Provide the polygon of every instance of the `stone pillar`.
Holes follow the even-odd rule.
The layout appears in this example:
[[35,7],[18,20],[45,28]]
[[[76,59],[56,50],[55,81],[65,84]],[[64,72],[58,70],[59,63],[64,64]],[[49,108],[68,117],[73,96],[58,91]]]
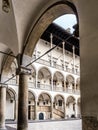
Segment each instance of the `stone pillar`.
[[53,101],[51,101],[51,114],[50,118],[53,119],[53,108],[54,110],[53,105]]
[[82,126],[83,130],[98,130],[98,121],[96,117],[90,116],[82,116]]
[[0,130],[5,130],[6,129],[5,124],[6,108],[6,87],[5,86],[1,84],[0,87]]
[[18,121],[16,122],[18,122],[17,126],[17,130],[28,130],[28,74],[30,74],[29,70],[25,68],[21,67],[21,70],[19,70],[19,86],[18,101]]
[[37,100],[35,100],[35,120],[37,120]]
[[79,21],[80,41],[80,60],[81,58],[80,67],[80,76],[81,98],[81,110],[83,122],[83,130],[98,130],[98,109],[98,59],[97,61],[98,57],[98,12],[95,10],[98,10],[98,1],[90,1],[89,4],[88,8],[85,7],[85,5],[89,2],[85,0],[78,0],[80,1],[76,1],[77,7],[79,9],[78,11]]

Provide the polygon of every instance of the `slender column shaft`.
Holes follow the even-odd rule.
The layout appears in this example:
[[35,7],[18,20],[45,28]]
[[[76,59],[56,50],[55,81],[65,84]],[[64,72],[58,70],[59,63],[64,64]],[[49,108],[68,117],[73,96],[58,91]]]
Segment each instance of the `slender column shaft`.
[[5,124],[5,118],[6,114],[5,116],[6,110],[6,87],[4,87],[0,86],[0,130],[2,130],[6,129]]
[[53,119],[53,100],[51,103],[51,119]]
[[66,103],[64,101],[64,118],[66,118],[66,105],[65,107]]
[[37,60],[37,49],[38,51],[37,47],[38,48],[36,43],[36,49],[35,47],[36,53],[35,51],[36,58]]
[[75,73],[75,46],[73,46],[73,70]]
[[54,90],[53,87],[53,75],[52,73],[51,80],[51,90],[53,91]]
[[[52,49],[53,43],[53,36],[51,32],[50,39],[51,47]],[[53,63],[52,58],[52,50],[50,55],[51,61],[51,67]]]
[[19,78],[19,89],[18,104],[18,124],[17,129],[20,130],[27,130],[28,128],[28,75],[24,73],[20,73]]
[[36,77],[35,82],[35,87],[37,88],[38,76],[38,71],[36,71],[36,74],[35,79]]
[[16,120],[16,98],[14,101],[14,120]]
[[35,121],[37,118],[37,101],[35,99]]
[[65,69],[65,42],[61,43],[63,44],[63,61],[64,71]]
[[75,117],[77,117],[77,103],[75,103]]

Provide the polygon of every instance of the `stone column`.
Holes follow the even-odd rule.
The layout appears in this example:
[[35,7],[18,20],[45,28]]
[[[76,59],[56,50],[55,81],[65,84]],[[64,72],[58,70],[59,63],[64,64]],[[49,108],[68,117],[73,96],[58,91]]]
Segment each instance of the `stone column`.
[[53,108],[54,110],[53,105],[53,101],[51,101],[51,114],[50,118],[53,119]]
[[18,119],[17,130],[28,130],[28,74],[30,74],[29,70],[25,68],[21,68],[21,70],[19,72],[19,86],[18,101]]
[[[80,0],[76,2],[79,10],[78,9],[79,18],[80,24],[79,22],[80,40],[80,60],[81,58],[80,67],[81,65],[80,70],[81,80],[80,84],[81,88],[81,110],[82,116],[83,122],[82,120],[83,126],[83,130],[98,130],[98,59],[97,61],[98,57],[98,11],[97,13],[98,7],[98,0],[94,1],[90,0],[88,8],[85,8],[85,5],[89,2],[85,0]],[[92,11],[93,9],[93,13]]]
[[1,84],[0,87],[0,130],[5,130],[6,129],[5,124],[6,110],[6,86],[5,86]]
[[37,120],[37,100],[35,100],[35,120]]

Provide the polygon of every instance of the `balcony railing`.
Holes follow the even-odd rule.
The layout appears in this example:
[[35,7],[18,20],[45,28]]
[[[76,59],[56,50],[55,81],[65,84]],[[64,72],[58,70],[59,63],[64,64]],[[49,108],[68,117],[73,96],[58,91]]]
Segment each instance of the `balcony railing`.
[[36,84],[33,82],[28,82],[29,86],[29,88],[36,88]]
[[63,87],[57,87],[55,84],[53,87],[54,92],[55,91],[59,91],[63,92]]
[[51,66],[51,65],[50,61],[47,61],[43,59],[40,59],[36,61],[38,63],[49,66],[53,67],[60,70],[64,70],[65,71],[73,74],[80,75],[80,72],[78,71],[73,71],[73,69],[69,68],[63,69],[65,68],[61,65],[56,64]]
[[38,83],[37,86],[37,88],[47,90],[51,90],[51,85],[46,84],[42,84]]
[[[80,94],[80,90],[68,89],[66,87],[65,91],[63,87],[59,87],[55,85],[53,87],[53,91],[64,92],[74,94]],[[51,84],[49,85],[50,84],[45,84],[37,83],[37,89],[48,90],[52,90]],[[7,84],[12,85],[19,85],[16,83],[16,79],[11,79],[11,80],[7,82]],[[36,88],[36,84],[33,82],[28,82],[29,88]]]
[[[17,79],[12,79],[8,81],[7,84],[12,85],[17,85],[16,80]],[[10,79],[8,78],[7,78],[5,79]]]

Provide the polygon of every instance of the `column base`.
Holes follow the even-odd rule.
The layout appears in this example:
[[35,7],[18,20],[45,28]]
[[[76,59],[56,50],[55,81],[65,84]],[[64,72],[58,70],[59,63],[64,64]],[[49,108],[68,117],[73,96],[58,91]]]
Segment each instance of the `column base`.
[[82,122],[83,130],[98,130],[98,122],[96,117],[90,116],[83,116],[82,118]]

